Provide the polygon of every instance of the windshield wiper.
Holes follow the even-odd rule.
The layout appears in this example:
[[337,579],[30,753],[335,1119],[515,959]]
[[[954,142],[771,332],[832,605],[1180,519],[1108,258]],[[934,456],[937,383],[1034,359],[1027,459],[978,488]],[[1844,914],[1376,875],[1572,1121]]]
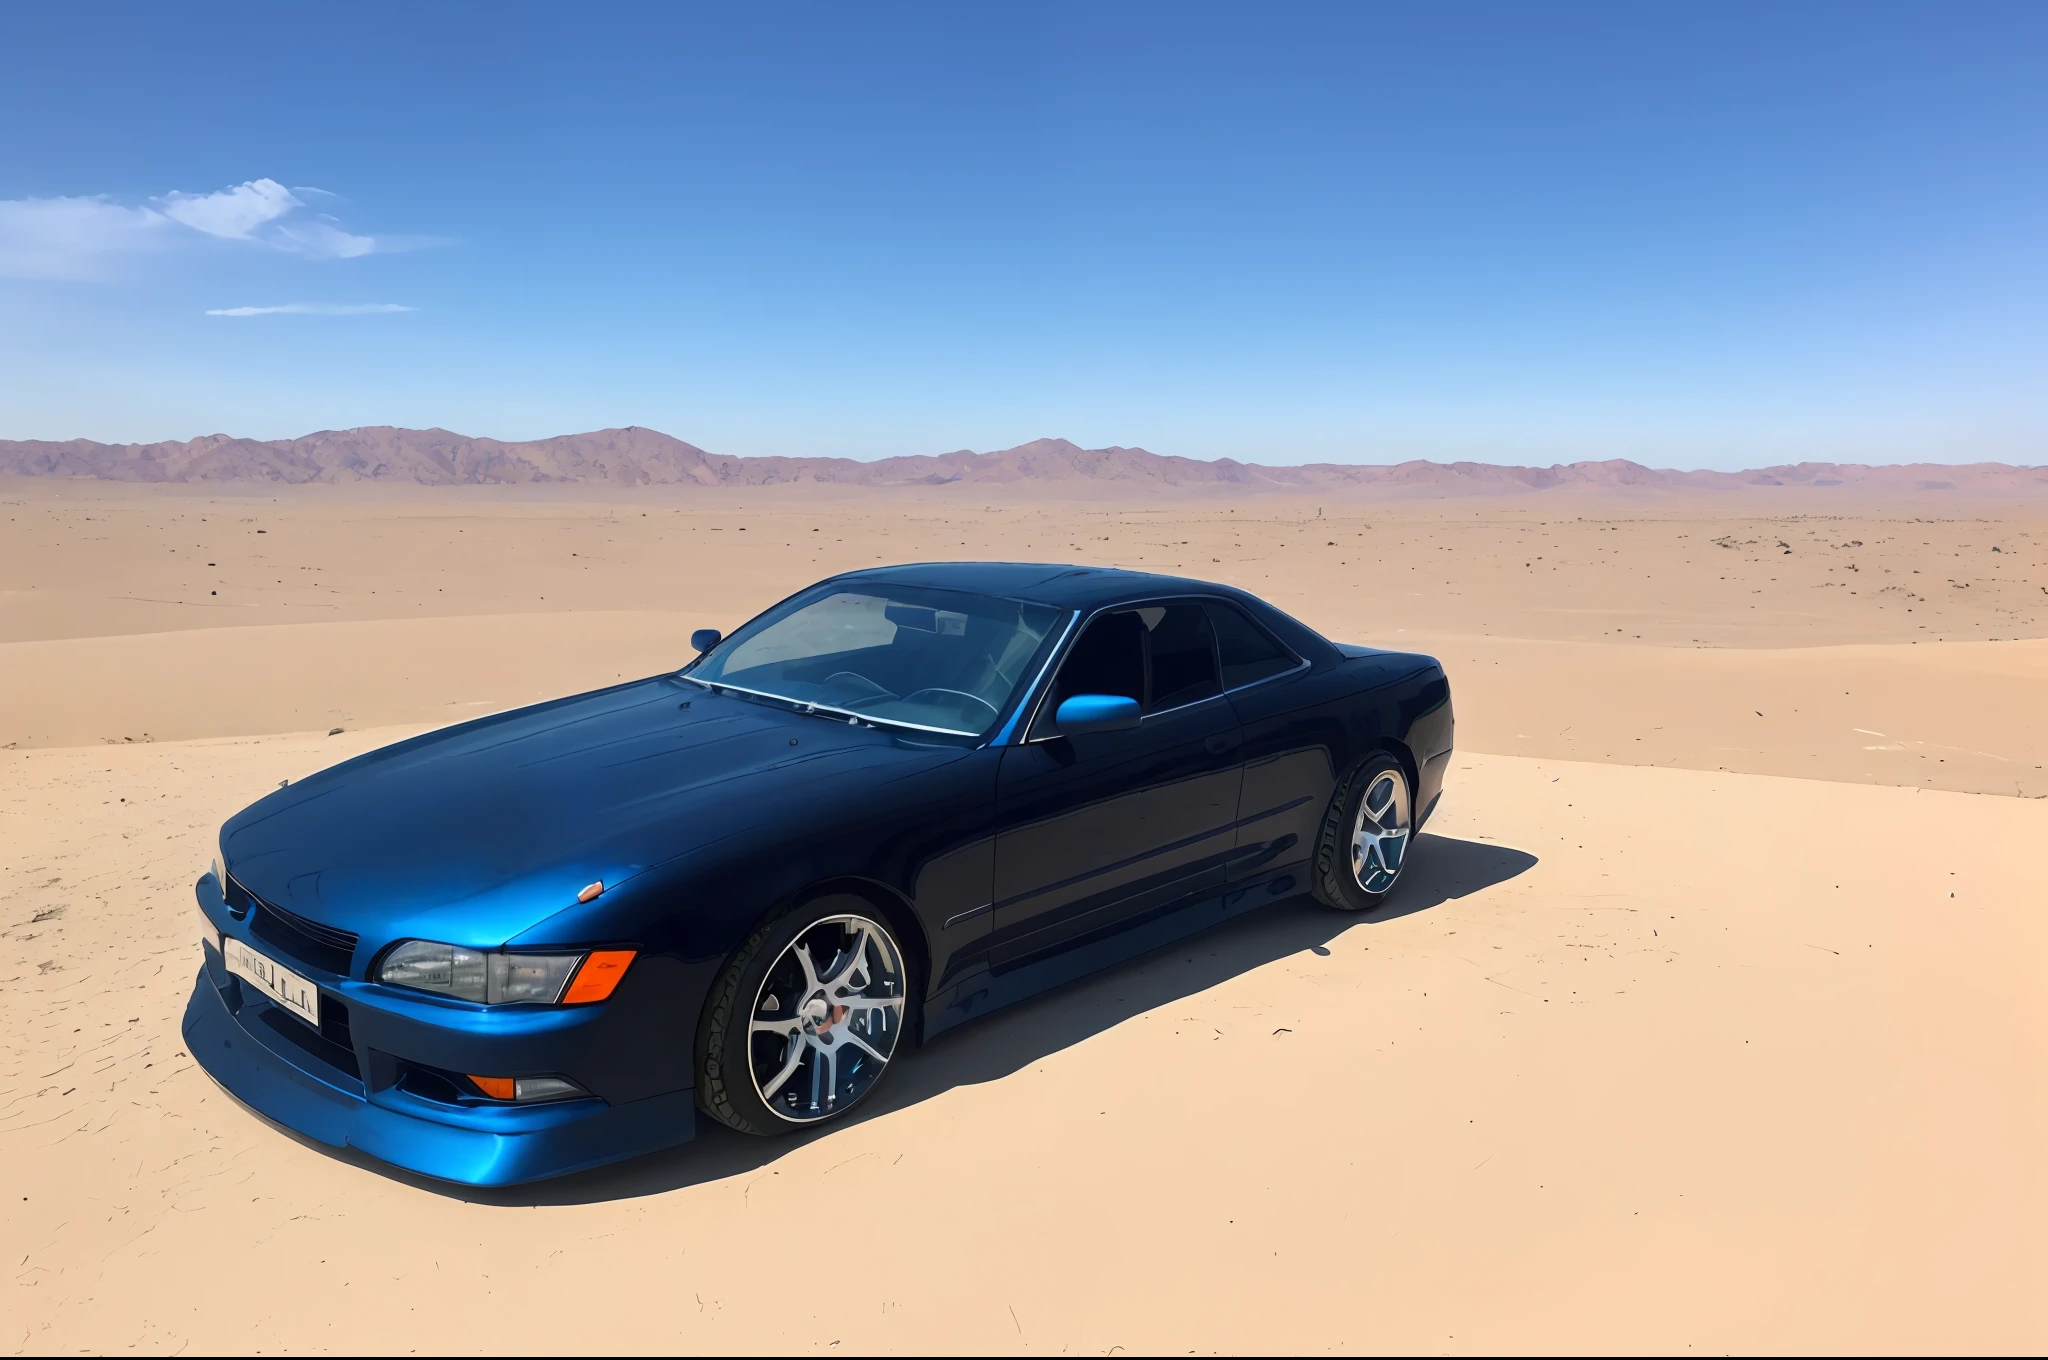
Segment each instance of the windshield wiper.
[[684,675],[679,677],[704,686],[716,692],[728,692],[758,699],[765,699],[788,705],[790,711],[835,722],[844,719],[848,725],[862,725],[878,730],[885,726],[916,731],[941,731],[951,735],[969,735],[907,722],[897,722],[884,718],[877,718],[832,706]]

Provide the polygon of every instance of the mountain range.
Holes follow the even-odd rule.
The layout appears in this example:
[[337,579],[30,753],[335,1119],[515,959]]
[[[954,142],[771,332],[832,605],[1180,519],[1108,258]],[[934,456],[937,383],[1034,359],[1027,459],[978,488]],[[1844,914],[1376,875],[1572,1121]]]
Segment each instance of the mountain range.
[[1847,486],[1900,491],[1963,491],[1995,494],[2048,493],[2048,468],[1991,463],[1882,465],[1803,463],[1738,472],[1658,470],[1627,460],[1585,461],[1539,467],[1414,460],[1391,465],[1317,464],[1275,466],[1224,459],[1204,461],[1124,447],[1085,449],[1063,439],[1040,439],[997,452],[901,456],[868,461],[839,458],[744,457],[712,453],[655,430],[635,426],[521,442],[471,437],[444,430],[377,426],[316,433],[288,440],[254,440],[221,435],[145,444],[105,444],[88,441],[0,441],[0,475],[80,477],[132,482],[330,483],[378,481],[436,485],[587,483],[617,486],[686,485],[754,487],[801,482],[869,486],[1128,484],[1133,487],[1208,487],[1253,490],[1314,490],[1373,487],[1395,494],[1426,495],[1527,491],[1569,486],[1728,489],[1758,486]]

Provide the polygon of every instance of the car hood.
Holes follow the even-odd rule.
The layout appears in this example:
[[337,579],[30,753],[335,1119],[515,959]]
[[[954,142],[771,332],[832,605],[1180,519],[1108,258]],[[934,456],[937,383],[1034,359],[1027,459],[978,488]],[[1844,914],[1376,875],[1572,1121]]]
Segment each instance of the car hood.
[[960,749],[908,743],[882,730],[831,721],[728,695],[664,676],[486,718],[388,746],[279,789],[229,820],[220,843],[230,873],[256,896],[314,921],[355,932],[369,942],[415,935],[479,947],[501,944],[576,902],[585,885],[602,880],[608,891],[652,867],[742,832],[776,815],[780,791],[829,780],[837,789],[862,772],[898,777],[910,766],[959,758]]

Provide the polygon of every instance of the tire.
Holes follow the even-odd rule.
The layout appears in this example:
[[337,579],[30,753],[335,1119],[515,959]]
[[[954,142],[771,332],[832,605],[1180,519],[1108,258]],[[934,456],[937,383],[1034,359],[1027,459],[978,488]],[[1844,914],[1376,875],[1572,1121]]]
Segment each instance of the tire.
[[1312,871],[1312,893],[1321,903],[1340,910],[1360,912],[1378,909],[1399,884],[1409,860],[1415,833],[1413,793],[1405,767],[1390,754],[1376,753],[1353,770],[1339,786],[1326,813]]
[[897,1055],[912,1019],[912,973],[907,956],[880,912],[864,898],[837,894],[783,908],[758,924],[718,977],[699,1026],[697,1040],[698,1104],[706,1113],[740,1132],[764,1136],[787,1133],[840,1119],[870,1096]]

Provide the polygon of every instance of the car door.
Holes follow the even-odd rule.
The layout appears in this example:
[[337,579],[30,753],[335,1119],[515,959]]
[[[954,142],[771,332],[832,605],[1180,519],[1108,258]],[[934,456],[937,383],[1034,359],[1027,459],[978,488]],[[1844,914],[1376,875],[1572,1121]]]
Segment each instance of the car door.
[[[1093,618],[1062,664],[1023,744],[1005,749],[998,777],[994,907],[988,959],[996,973],[1076,948],[1220,889],[1235,838],[1240,778],[1238,721],[1222,694],[1211,621],[1198,601],[1168,601],[1106,611]],[[1059,735],[1055,718],[1059,702],[1080,692],[1121,695],[1139,700],[1144,715],[1137,729],[1070,736]]]
[[1306,692],[1309,666],[1235,604],[1213,599],[1206,603],[1217,638],[1225,694],[1241,726],[1243,770],[1233,881],[1267,876],[1302,862],[1313,852],[1334,786],[1331,746],[1342,739],[1341,720],[1324,704],[1314,703]]

